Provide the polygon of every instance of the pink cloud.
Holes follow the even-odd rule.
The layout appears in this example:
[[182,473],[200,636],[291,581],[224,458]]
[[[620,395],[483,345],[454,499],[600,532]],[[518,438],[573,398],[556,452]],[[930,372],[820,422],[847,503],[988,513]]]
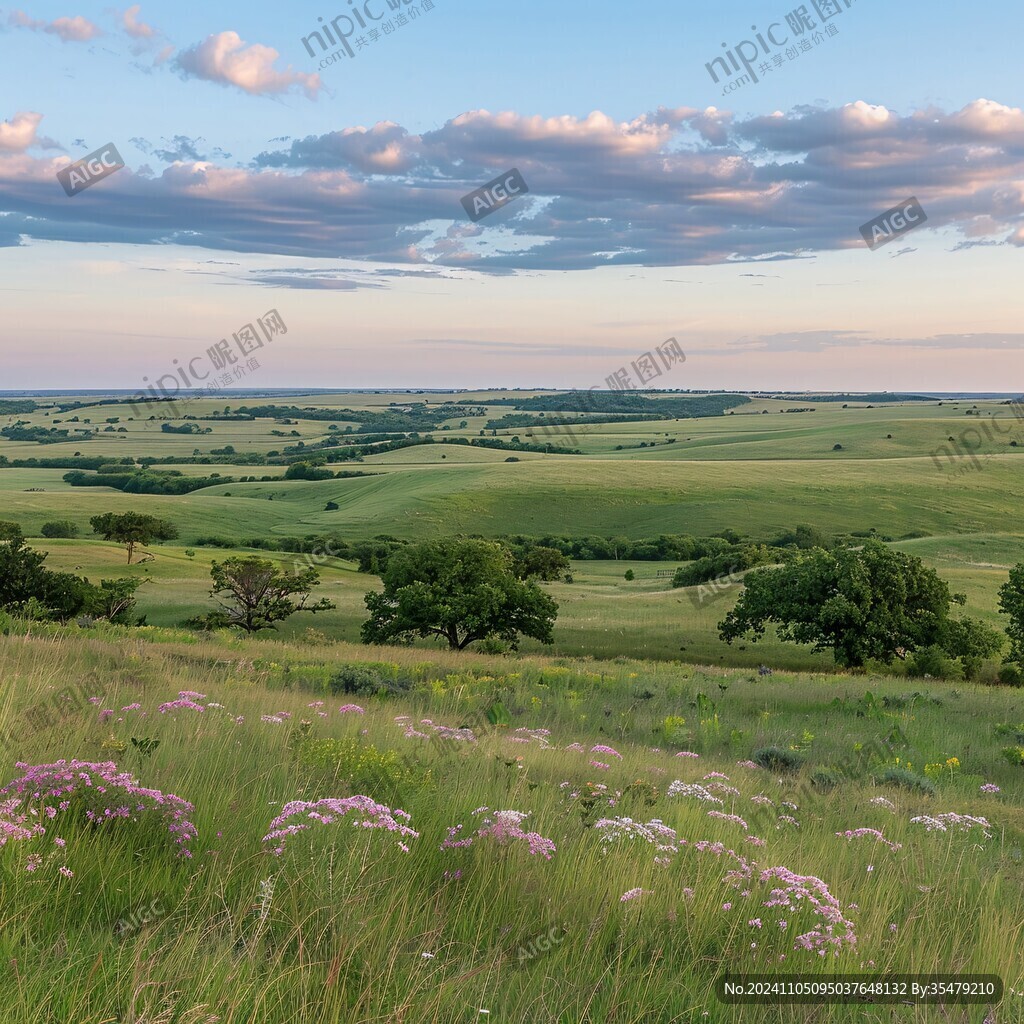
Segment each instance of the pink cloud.
[[157,33],[156,29],[140,20],[138,16],[141,8],[141,4],[135,4],[122,13],[122,26],[127,34],[134,39],[152,39]]
[[60,17],[51,22],[32,18],[23,11],[15,10],[9,15],[8,22],[13,26],[58,36],[64,42],[86,42],[102,34],[99,27],[82,16],[68,17]]
[[181,52],[175,62],[186,75],[226,85],[233,85],[253,95],[281,94],[300,87],[310,99],[315,99],[322,85],[319,75],[296,72],[289,67],[281,72],[272,67],[280,54],[275,49],[258,44],[246,45],[235,31],[227,31],[208,36],[206,40]]
[[18,112],[12,120],[0,122],[0,151],[9,152],[22,152],[29,147],[38,143],[37,136],[37,128],[42,119],[43,115],[35,112]]

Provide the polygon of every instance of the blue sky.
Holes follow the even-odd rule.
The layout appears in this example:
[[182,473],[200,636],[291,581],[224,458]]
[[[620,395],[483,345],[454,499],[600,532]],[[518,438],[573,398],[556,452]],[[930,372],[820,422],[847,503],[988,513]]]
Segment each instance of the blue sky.
[[[289,327],[247,386],[592,386],[670,337],[679,338],[688,359],[657,384],[672,387],[999,390],[1021,386],[1020,279],[1024,238],[1024,114],[1009,41],[1024,27],[1024,13],[1007,1],[985,5],[983,18],[912,0],[900,4],[898,20],[877,0],[835,0],[834,35],[794,34],[795,3],[641,4],[522,1],[510,9],[440,0],[395,30],[366,45],[327,68],[308,55],[301,39],[348,9],[348,0],[285,5],[144,3],[122,7],[61,1],[0,12],[0,268],[8,313],[0,330],[1,387],[136,387],[276,307]],[[724,96],[704,65],[774,25],[783,64]],[[522,170],[531,192],[474,226],[462,210],[459,197],[512,167]],[[913,193],[923,204],[929,223],[874,252],[860,239],[859,225]],[[128,166],[70,199],[56,182],[55,170],[112,140]],[[386,0],[370,0],[370,9],[393,17]],[[799,37],[811,48],[785,58]]]

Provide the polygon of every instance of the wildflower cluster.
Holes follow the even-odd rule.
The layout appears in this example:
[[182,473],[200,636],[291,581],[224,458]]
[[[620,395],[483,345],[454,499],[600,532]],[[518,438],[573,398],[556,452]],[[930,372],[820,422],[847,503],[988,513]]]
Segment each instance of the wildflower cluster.
[[525,842],[531,855],[539,854],[549,861],[556,851],[555,842],[535,832],[524,832],[520,826],[530,813],[511,810],[489,812],[489,808],[481,807],[472,812],[473,816],[486,815],[473,835],[462,838],[456,838],[463,830],[462,824],[448,828],[448,835],[440,846],[441,850],[469,847],[478,839],[492,839],[502,847],[518,841]]
[[873,837],[876,841],[884,844],[894,851],[897,851],[902,848],[902,844],[889,841],[883,835],[881,831],[871,828],[862,827],[842,832],[836,832],[835,836],[849,840],[868,836]]
[[690,784],[677,780],[668,785],[667,796],[689,796],[695,798],[699,801],[722,805],[723,801],[714,795],[705,787],[699,784]]
[[74,759],[32,766],[20,761],[17,766],[24,774],[0,789],[0,795],[17,798],[4,804],[16,826],[26,813],[32,817],[43,816],[51,822],[63,813],[72,822],[83,820],[101,827],[120,821],[138,821],[141,813],[162,820],[174,841],[179,856],[191,857],[189,843],[197,837],[197,830],[188,817],[194,809],[192,804],[174,795],[141,787],[130,773],[119,772],[114,762],[85,762]]
[[[637,822],[627,816],[598,820],[594,826],[600,838],[603,853],[613,845],[641,841],[654,846],[660,854],[674,854],[678,848],[678,839],[676,831],[663,823],[660,819],[654,819],[646,823]],[[662,863],[662,858],[658,858],[658,862]]]
[[[237,724],[244,722],[244,716],[232,716],[223,705],[209,700],[204,706],[202,702],[207,700],[207,695],[189,690],[179,691],[177,699],[165,702],[159,705],[158,710],[161,715],[183,710],[194,712],[198,714],[210,711],[223,711]],[[262,721],[269,721],[280,722],[292,716],[287,712],[279,712],[274,715],[262,715]],[[122,711],[136,710],[142,706],[137,702],[122,708]],[[141,715],[147,714],[142,710]]]
[[651,890],[645,890],[639,887],[628,890],[620,896],[620,902],[629,902],[643,895],[647,895],[651,893]]
[[794,940],[794,949],[814,952],[823,958],[830,950],[838,956],[844,945],[853,946],[857,941],[852,922],[845,917],[839,902],[822,880],[814,876],[799,875],[782,866],[777,866],[762,871],[758,877],[760,884],[782,883],[772,886],[769,899],[763,902],[766,908],[778,908],[787,913],[795,913],[808,906],[821,921],[808,931],[797,935]]
[[404,737],[410,739],[432,739],[449,743],[475,743],[477,738],[472,729],[465,727],[454,728],[438,724],[429,719],[423,719],[417,724],[424,728],[417,728],[407,716],[398,716],[393,720],[404,728]]
[[984,839],[991,838],[991,825],[986,818],[960,814],[953,812],[949,812],[935,816],[923,815],[911,818],[911,823],[923,825],[928,832],[970,832],[975,828],[980,828]]
[[526,743],[535,741],[540,749],[551,749],[552,747],[548,739],[551,734],[550,730],[543,728],[532,729],[527,727],[517,727],[513,736],[508,738],[513,742]]
[[746,832],[749,827],[746,821],[738,815],[730,814],[715,810],[707,811],[707,816],[720,820],[739,825]]
[[279,857],[283,853],[288,838],[310,828],[309,821],[325,826],[343,821],[358,829],[381,830],[399,835],[398,847],[408,854],[409,848],[403,840],[407,838],[417,838],[419,834],[406,824],[411,816],[401,808],[394,810],[363,795],[356,795],[345,798],[326,798],[314,802],[297,800],[287,803],[280,814],[270,823],[269,831],[263,838],[263,843],[276,843],[272,852]]
[[203,694],[195,694],[190,691],[182,691],[179,695],[178,699],[166,702],[160,705],[158,710],[162,715],[177,710],[190,710],[198,712],[205,712],[206,708],[197,700],[206,698]]

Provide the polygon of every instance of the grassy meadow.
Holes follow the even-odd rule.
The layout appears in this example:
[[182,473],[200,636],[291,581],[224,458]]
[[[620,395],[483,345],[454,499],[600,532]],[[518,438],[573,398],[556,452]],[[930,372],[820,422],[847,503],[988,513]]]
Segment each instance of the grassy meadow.
[[[23,870],[30,844],[14,843],[1,861],[4,1019],[14,1022],[336,1020],[629,1022],[980,1021],[988,1009],[887,1006],[725,1006],[716,1000],[713,983],[725,972],[764,971],[1000,974],[1007,987],[999,1020],[1024,1018],[1024,975],[1019,952],[1024,930],[1024,774],[999,754],[1015,728],[1024,738],[1024,704],[1018,691],[931,683],[919,690],[890,679],[704,669],[637,660],[509,659],[278,641],[197,641],[172,631],[45,627],[0,642],[6,720],[19,730],[6,759],[38,764],[74,756],[87,763],[114,760],[149,786],[194,804],[192,857],[174,858],[139,821],[97,827],[54,821],[36,870]],[[263,838],[289,801],[346,797],[357,792],[407,812],[414,837],[352,826],[346,816],[287,837],[280,855]],[[805,900],[786,910],[761,906],[776,877],[769,868],[823,883],[845,922],[822,949],[793,950],[795,936],[817,934],[826,919]],[[330,684],[340,666],[360,663],[372,654],[374,671],[402,686],[390,698],[331,695]],[[898,760],[935,780],[932,795],[876,782]],[[766,771],[748,761],[764,745],[793,750],[803,761],[795,772]],[[931,831],[911,818],[951,812],[989,823]],[[518,831],[490,833],[483,821],[496,810],[529,814]],[[664,823],[655,844],[642,829],[609,837],[609,819]],[[70,680],[81,696],[58,716],[40,714]],[[439,742],[441,728],[470,727],[474,738]],[[832,789],[811,784],[815,771],[837,767]],[[440,849],[458,825],[472,845]],[[158,710],[187,693],[196,707]],[[498,704],[506,714],[494,728],[484,715]],[[531,854],[529,832],[554,846]],[[858,750],[872,751],[857,771]]]
[[[999,401],[843,402],[755,397],[722,416],[588,424],[573,431],[487,427],[519,393],[288,395],[280,403],[339,410],[339,420],[195,421],[211,434],[166,434],[159,425],[274,399],[199,398],[176,410],[115,404],[58,412],[56,398],[0,422],[100,430],[50,445],[0,438],[4,459],[190,457],[232,446],[224,462],[155,465],[191,476],[235,478],[177,496],[69,486],[63,469],[0,465],[0,520],[16,521],[50,568],[98,580],[137,575],[141,627],[0,620],[0,982],[3,1024],[184,1024],[269,1022],[817,1024],[823,1022],[1013,1024],[1024,1020],[1024,690],[995,685],[996,661],[975,681],[909,677],[903,664],[839,673],[830,657],[776,638],[725,645],[717,628],[743,588],[735,581],[714,595],[670,585],[676,562],[574,559],[571,578],[541,585],[560,605],[552,646],[526,641],[510,655],[359,644],[365,597],[381,580],[334,556],[314,560],[333,611],[300,614],[256,637],[189,632],[182,621],[210,608],[210,563],[246,553],[294,567],[298,555],[250,548],[248,541],[327,534],[349,540],[519,534],[643,538],[734,530],[761,542],[805,522],[829,534],[871,533],[920,558],[967,599],[964,613],[1002,629],[996,591],[1024,556],[1024,428]],[[725,973],[997,974],[1006,987],[999,1005],[724,1005],[714,987]],[[312,445],[361,422],[341,413],[387,412],[393,403],[450,401],[487,411],[442,421],[434,439],[493,438],[580,448],[580,455],[435,444],[384,452],[330,467],[370,475],[320,481],[284,480],[284,464],[246,465],[244,457]],[[130,566],[123,547],[92,534],[89,517],[129,509],[171,520],[180,537],[139,551]],[[46,540],[39,531],[53,519],[75,523],[78,537]]]

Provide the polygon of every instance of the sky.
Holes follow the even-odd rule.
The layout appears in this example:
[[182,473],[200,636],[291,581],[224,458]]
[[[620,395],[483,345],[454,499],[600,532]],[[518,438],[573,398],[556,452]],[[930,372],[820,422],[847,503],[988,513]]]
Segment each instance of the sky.
[[[523,0],[508,6],[451,0],[305,0],[289,4],[149,2],[127,6],[59,0],[0,10],[0,389],[178,386],[270,387],[641,387],[779,390],[1014,391],[1023,390],[1024,138],[1021,79],[1011,44],[1024,30],[1024,9],[1008,0],[975,5],[839,0],[690,3]],[[515,168],[529,189],[474,223],[460,200]],[[927,218],[879,247],[868,247],[860,227],[914,196]],[[68,196],[57,172],[113,143],[125,164]],[[670,337],[686,361],[661,356]]]

